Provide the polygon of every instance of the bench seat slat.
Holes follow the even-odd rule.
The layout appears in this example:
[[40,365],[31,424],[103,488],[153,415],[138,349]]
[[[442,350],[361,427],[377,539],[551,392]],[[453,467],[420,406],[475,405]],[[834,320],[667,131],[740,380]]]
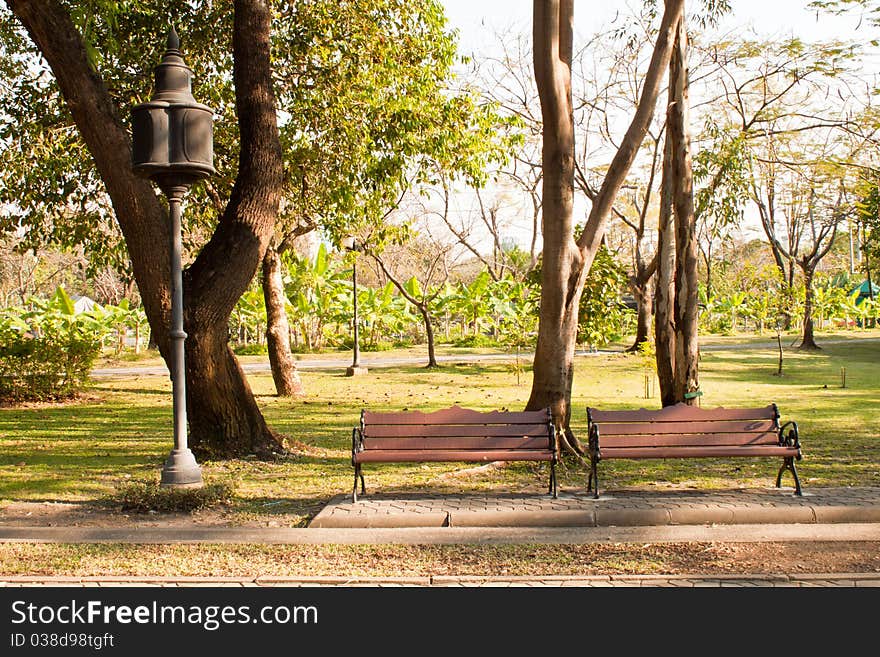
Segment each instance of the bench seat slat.
[[636,459],[659,458],[716,457],[739,456],[777,456],[784,457],[797,456],[799,449],[792,447],[765,445],[767,446],[735,446],[679,447],[636,447],[608,448],[600,447],[600,458],[604,460],[618,458]]
[[595,422],[668,422],[704,420],[743,420],[772,419],[776,417],[776,410],[772,404],[765,407],[736,409],[694,407],[684,404],[677,404],[660,409],[618,410],[601,410],[594,408],[588,409],[591,418]]
[[515,412],[501,411],[482,412],[458,407],[432,412],[411,411],[407,412],[385,412],[363,411],[363,417],[365,424],[415,424],[419,425],[434,424],[534,424],[547,423],[550,418],[547,410]]
[[455,450],[460,449],[477,450],[516,449],[530,449],[545,450],[549,448],[549,439],[545,428],[544,436],[518,436],[484,437],[458,436],[425,439],[421,437],[365,437],[363,444],[364,449],[418,450],[437,449]]
[[436,449],[426,450],[406,450],[374,449],[355,453],[352,460],[356,463],[381,462],[485,462],[502,461],[553,461],[555,452],[548,450],[440,450]]
[[[633,447],[650,446],[681,447],[692,446],[696,447],[711,446],[775,445],[779,443],[777,432],[771,431],[760,433],[737,433],[703,434],[684,433],[678,434],[663,434],[623,435],[600,433],[599,442],[600,450],[609,447]],[[608,427],[612,432],[615,428]]]
[[694,434],[704,433],[709,434],[727,433],[740,434],[748,432],[762,433],[774,431],[776,427],[774,420],[724,420],[720,421],[664,422],[602,422],[601,427],[601,434],[630,434],[639,435],[650,434],[654,435],[667,434],[679,434],[683,433]]
[[393,437],[419,437],[428,438],[439,437],[511,437],[534,436],[548,436],[548,428],[546,424],[540,425],[489,426],[484,425],[367,425],[363,434],[368,438]]

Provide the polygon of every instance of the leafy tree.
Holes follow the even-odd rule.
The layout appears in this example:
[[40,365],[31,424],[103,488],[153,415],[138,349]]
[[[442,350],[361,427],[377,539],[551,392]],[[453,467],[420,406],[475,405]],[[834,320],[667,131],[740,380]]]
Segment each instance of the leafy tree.
[[[76,135],[77,149],[68,144],[61,151],[88,154],[93,162],[92,176],[75,167],[76,176],[46,178],[68,180],[75,186],[98,184],[105,190],[124,239],[148,318],[162,355],[169,356],[169,253],[163,246],[170,241],[166,213],[154,188],[132,174],[128,131],[121,119],[131,105],[149,95],[150,76],[142,73],[144,66],[158,61],[157,42],[143,38],[173,16],[195,50],[201,45],[211,58],[189,51],[196,73],[212,73],[196,80],[208,81],[200,96],[223,115],[235,111],[238,129],[237,147],[217,151],[220,172],[236,172],[218,179],[218,185],[228,184],[228,198],[206,208],[216,219],[216,228],[206,230],[207,239],[184,276],[185,327],[189,336],[187,366],[187,413],[193,450],[202,456],[272,455],[282,449],[281,441],[269,430],[227,340],[228,319],[239,297],[247,288],[271,238],[283,186],[283,168],[270,61],[270,7],[256,0],[235,0],[231,14],[227,3],[110,3],[97,0],[66,3],[55,0],[5,0],[16,22],[5,12],[4,67],[21,55],[25,64],[15,81],[40,92],[30,99],[53,101],[59,111],[50,116],[30,105],[24,115],[31,122],[62,120],[67,134]],[[33,58],[34,45],[44,59]]]
[[275,72],[285,119],[280,130],[285,153],[286,193],[275,241],[267,251],[263,264],[267,308],[274,319],[269,323],[270,355],[277,384],[282,369],[295,367],[283,338],[283,304],[278,279],[283,265],[277,258],[288,249],[293,238],[319,228],[333,244],[348,234],[370,234],[371,249],[378,254],[397,232],[386,221],[409,186],[463,173],[474,181],[482,178],[485,161],[494,153],[494,124],[498,119],[490,105],[482,104],[466,89],[455,89],[452,69],[457,48],[452,34],[447,31],[441,3],[432,0],[300,1],[283,3],[275,47],[277,51]]

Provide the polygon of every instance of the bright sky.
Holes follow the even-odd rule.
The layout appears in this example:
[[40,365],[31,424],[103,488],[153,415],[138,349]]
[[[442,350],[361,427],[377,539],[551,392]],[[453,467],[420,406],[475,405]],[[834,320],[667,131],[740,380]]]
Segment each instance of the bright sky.
[[[806,42],[857,39],[867,46],[871,38],[880,38],[880,29],[861,19],[857,10],[843,16],[835,16],[808,9],[809,0],[730,0],[732,10],[717,29],[723,34],[734,33],[756,37],[782,39],[796,35]],[[441,0],[445,8],[450,28],[459,30],[459,48],[462,54],[478,54],[484,46],[492,46],[492,34],[510,28],[528,34],[531,30],[533,0]],[[636,13],[644,0],[575,0],[575,45],[595,33],[612,27],[612,21]],[[872,54],[864,60],[866,75],[880,72],[880,51],[873,49]],[[510,228],[519,242],[524,243],[529,233],[527,226],[512,225]],[[690,0],[686,4],[686,12],[692,11],[703,3]],[[584,201],[580,198],[577,213]]]
[[[727,17],[724,25],[728,28],[750,27],[762,35],[782,37],[796,35],[808,41],[851,37],[870,34],[878,37],[878,30],[861,21],[856,11],[842,18],[823,14],[817,16],[816,11],[808,9],[809,0],[731,0],[732,11]],[[532,0],[443,0],[450,26],[459,29],[462,48],[468,52],[479,47],[483,35],[493,27],[522,26],[525,31],[531,28]],[[575,30],[582,35],[587,35],[610,23],[618,13],[631,14],[640,6],[642,0],[575,0]],[[691,0],[685,8],[700,6]]]

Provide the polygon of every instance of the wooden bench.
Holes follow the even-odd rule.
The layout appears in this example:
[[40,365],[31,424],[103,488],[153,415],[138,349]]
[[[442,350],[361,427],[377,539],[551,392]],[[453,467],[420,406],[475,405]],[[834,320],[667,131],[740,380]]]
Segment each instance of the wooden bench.
[[658,410],[635,410],[605,411],[594,408],[587,408],[590,469],[587,490],[591,491],[595,482],[595,497],[599,498],[597,468],[598,461],[612,459],[684,458],[703,457],[782,457],[783,463],[777,475],[776,486],[779,488],[783,471],[788,470],[793,474],[797,496],[801,495],[801,487],[794,461],[802,459],[797,424],[792,420],[780,426],[778,407],[774,404],[759,408],[733,409],[704,409],[683,404],[677,404]]
[[455,407],[428,413],[415,411],[407,412],[375,412],[362,410],[360,424],[352,430],[352,464],[355,470],[352,500],[357,503],[357,485],[360,478],[361,493],[366,493],[361,466],[366,463],[441,462],[546,461],[551,464],[549,492],[555,498],[557,494],[556,466],[558,459],[556,435],[549,408],[538,411],[512,412],[502,411],[482,412]]

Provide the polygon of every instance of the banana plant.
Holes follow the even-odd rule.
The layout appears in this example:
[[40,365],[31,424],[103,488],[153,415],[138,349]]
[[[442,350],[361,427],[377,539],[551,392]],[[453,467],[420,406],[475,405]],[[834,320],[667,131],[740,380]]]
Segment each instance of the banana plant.
[[342,269],[323,243],[319,247],[315,259],[311,261],[285,253],[286,267],[288,274],[285,284],[286,295],[291,302],[288,308],[290,319],[298,330],[298,337],[302,339],[308,350],[320,350],[325,347],[327,336],[327,327],[331,322],[348,323],[351,317],[352,295],[351,270]]
[[388,336],[402,333],[413,318],[408,309],[408,305],[400,296],[396,294],[394,285],[390,281],[382,288],[359,288],[358,300],[359,308],[359,318],[363,325],[367,339],[365,346],[369,348],[376,348],[382,335]]
[[474,336],[478,335],[484,319],[490,298],[490,285],[492,280],[487,271],[483,270],[469,285],[459,284],[455,301],[455,306],[462,319],[462,326],[470,325]]

